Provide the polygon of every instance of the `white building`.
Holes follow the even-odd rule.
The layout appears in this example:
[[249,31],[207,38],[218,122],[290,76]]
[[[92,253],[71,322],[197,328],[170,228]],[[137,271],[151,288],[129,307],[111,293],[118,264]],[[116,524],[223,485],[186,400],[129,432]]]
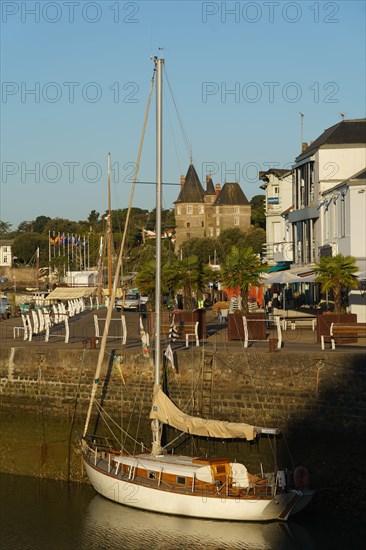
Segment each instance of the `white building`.
[[12,248],[13,240],[0,240],[0,267],[11,267],[12,265]]
[[[292,226],[292,235],[294,259],[294,263],[300,265],[311,265],[325,254],[329,254],[329,244],[334,241],[332,247],[332,256],[342,251],[337,248],[341,240],[335,241],[330,236],[331,229],[324,226],[329,218],[320,214],[324,199],[327,193],[355,174],[364,169],[366,162],[366,119],[356,119],[354,120],[344,120],[326,130],[299,155],[293,168],[293,210],[286,215],[287,219]],[[342,236],[342,250],[347,239]],[[349,251],[356,245],[348,244]],[[354,235],[349,234],[349,239],[353,239]]]
[[265,192],[265,198],[264,198],[266,222],[266,243],[264,249],[264,256],[269,264],[274,263],[293,262],[292,235],[290,224],[285,219],[283,213],[292,206],[292,174],[291,170],[272,168],[267,171],[259,171],[259,179],[264,183],[260,186]]
[[[322,193],[322,199],[319,208],[322,231],[319,246],[321,256],[331,256],[337,253],[347,256],[352,256],[356,259],[360,272],[365,272],[366,268],[366,167],[348,179]],[[360,290],[350,290],[349,299],[350,313],[357,313],[359,322],[366,322],[366,294]]]

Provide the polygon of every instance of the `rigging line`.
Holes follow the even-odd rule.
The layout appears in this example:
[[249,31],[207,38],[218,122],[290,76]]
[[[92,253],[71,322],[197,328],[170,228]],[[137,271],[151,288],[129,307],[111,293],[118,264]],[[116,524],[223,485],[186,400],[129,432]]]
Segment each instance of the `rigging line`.
[[173,128],[172,121],[170,113],[169,106],[165,100],[164,102],[165,106],[168,113],[169,123],[171,131],[174,148],[177,159],[178,164],[180,173],[181,174],[183,173],[179,156],[176,142]]
[[89,406],[84,429],[83,437],[85,437],[89,425],[93,403],[98,387],[101,370],[104,357],[104,352],[106,348],[108,333],[112,316],[113,307],[112,306],[115,301],[118,284],[119,276],[121,270],[122,264],[123,253],[126,240],[127,232],[134,193],[138,173],[148,118],[150,105],[153,91],[155,75],[155,69],[151,80],[150,91],[146,108],[142,133],[140,140],[138,151],[136,166],[133,178],[133,183],[131,189],[124,230],[117,263],[111,296],[110,297],[110,307],[108,307],[107,315],[102,338],[94,379]]
[[[136,184],[138,185],[142,184],[143,185],[156,185],[156,182],[150,181],[137,181]],[[162,185],[165,186],[179,186],[182,184],[175,182],[162,182]]]
[[109,419],[110,422],[115,425],[118,429],[122,431],[126,437],[130,438],[134,443],[140,443],[127,432],[124,431],[117,423],[97,401],[95,399],[95,404],[101,416],[109,430],[117,442],[118,441],[119,441],[112,431],[105,419],[103,418],[104,416]]
[[191,152],[191,145],[187,137],[187,134],[184,127],[175,99],[170,82],[167,73],[166,65],[163,68],[165,75],[165,76],[170,92],[176,112],[181,129],[183,137],[187,151],[188,156],[191,160],[192,155]]

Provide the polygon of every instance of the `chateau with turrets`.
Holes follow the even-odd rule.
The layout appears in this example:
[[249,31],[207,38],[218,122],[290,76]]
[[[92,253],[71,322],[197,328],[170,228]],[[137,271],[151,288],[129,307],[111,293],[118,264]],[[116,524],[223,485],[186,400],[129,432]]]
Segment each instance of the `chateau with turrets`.
[[240,186],[237,182],[226,182],[221,189],[220,183],[214,186],[211,176],[206,176],[206,191],[202,186],[193,164],[190,164],[186,176],[181,176],[181,187],[179,195],[175,203],[176,235],[175,249],[178,251],[183,242],[189,239],[206,237],[215,238],[219,236],[222,231],[231,228],[238,228],[244,232],[249,231],[251,220],[251,206]]

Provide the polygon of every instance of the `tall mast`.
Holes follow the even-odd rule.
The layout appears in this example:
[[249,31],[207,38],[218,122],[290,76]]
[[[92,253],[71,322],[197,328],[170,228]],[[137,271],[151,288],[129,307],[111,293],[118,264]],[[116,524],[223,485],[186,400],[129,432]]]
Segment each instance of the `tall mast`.
[[40,272],[40,251],[39,247],[37,247],[36,256],[36,287],[38,291],[40,287],[39,270]]
[[108,152],[108,208],[107,225],[108,247],[108,283],[109,299],[111,299],[112,293],[112,266],[111,237],[111,203],[110,180],[110,174],[111,156]]
[[[156,73],[156,272],[155,295],[155,350],[154,373],[154,383],[156,387],[160,382],[160,337],[161,315],[161,217],[162,195],[162,72],[164,59],[154,58]],[[158,420],[154,419],[152,423],[153,442],[152,453],[154,456],[161,454],[162,450],[161,445],[161,426]]]

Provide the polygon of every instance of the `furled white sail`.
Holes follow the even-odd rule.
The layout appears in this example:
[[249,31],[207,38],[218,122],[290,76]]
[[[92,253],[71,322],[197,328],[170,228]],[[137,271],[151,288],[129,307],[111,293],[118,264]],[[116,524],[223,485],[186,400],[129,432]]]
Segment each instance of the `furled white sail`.
[[237,423],[224,421],[220,421],[190,416],[182,412],[166,395],[157,384],[154,388],[154,396],[152,408],[150,414],[150,419],[157,419],[162,422],[189,434],[227,439],[228,438],[241,438],[249,440],[253,440],[257,434],[255,427],[245,423]]

